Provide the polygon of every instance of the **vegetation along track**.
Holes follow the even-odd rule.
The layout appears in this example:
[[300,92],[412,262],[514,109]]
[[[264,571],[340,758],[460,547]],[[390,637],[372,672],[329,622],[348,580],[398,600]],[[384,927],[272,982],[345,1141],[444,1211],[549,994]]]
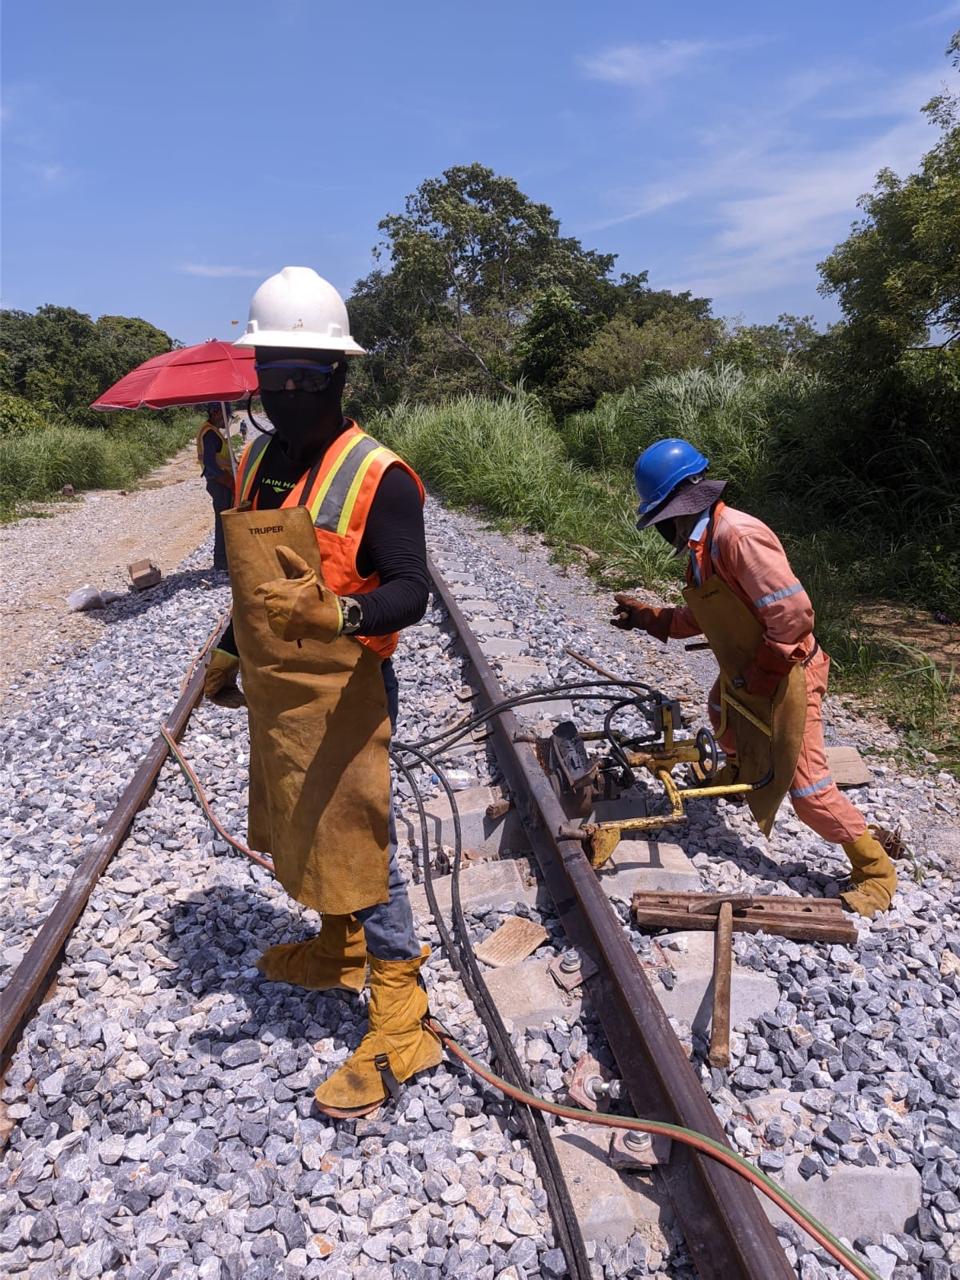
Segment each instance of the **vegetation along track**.
[[[557,806],[552,793],[543,783],[543,776],[532,760],[532,750],[528,744],[513,742],[517,729],[510,714],[503,714],[494,720],[494,730],[497,761],[505,779],[513,792],[518,808],[523,812],[530,841],[544,876],[544,881],[554,900],[556,911],[545,910],[541,914],[546,923],[560,923],[571,939],[583,949],[592,952],[602,961],[601,976],[591,980],[590,998],[593,1010],[600,1015],[609,1041],[622,1068],[620,1072],[638,1114],[676,1121],[707,1133],[722,1141],[722,1132],[696,1077],[685,1053],[679,1045],[637,960],[637,950],[626,942],[627,935],[619,918],[615,916],[594,872],[586,866],[579,843],[567,848],[571,842],[563,842],[559,848],[550,848],[554,843],[548,836],[558,829],[556,814],[551,812],[550,805]],[[701,1156],[692,1154],[675,1144],[669,1164],[665,1166],[662,1174],[668,1186],[679,1221],[684,1228],[690,1252],[702,1275],[754,1275],[773,1276],[790,1273],[776,1237],[756,1210],[756,1201],[752,1194],[744,1191],[742,1183],[726,1170],[715,1166]],[[133,1163],[139,1157],[142,1163],[149,1155],[152,1144],[170,1143],[171,1135],[164,1130],[152,1133],[152,1124],[148,1123],[146,1129],[136,1127],[138,1123],[143,1123],[142,1107],[138,1118],[130,1115],[130,1109],[137,1110],[135,1098],[129,1095],[140,1092],[136,1081],[144,1079],[146,1087],[151,1083],[153,1074],[150,1069],[156,1065],[157,1059],[151,1060],[151,1049],[144,1049],[144,1057],[139,1054],[140,1040],[160,1042],[162,1059],[164,1055],[164,1037],[171,1035],[171,1031],[164,1029],[163,1023],[177,1021],[157,1016],[156,1012],[143,1028],[136,1025],[131,1029],[124,1028],[123,1046],[116,1046],[119,1051],[123,1047],[133,1053],[133,1060],[126,1060],[126,1055],[120,1058],[124,1063],[128,1085],[126,1092],[120,1091],[120,1106],[116,1090],[108,1100],[113,1107],[103,1106],[104,1115],[108,1120],[112,1111],[114,1117],[123,1116],[121,1125],[115,1119],[109,1123],[106,1137],[99,1137],[103,1158],[99,1166],[101,1173],[123,1174],[130,1179],[137,1170]],[[327,1229],[329,1238],[319,1233],[305,1243],[314,1255],[307,1253],[308,1266],[322,1259],[324,1245],[316,1243],[318,1239],[331,1243],[335,1254],[325,1266],[332,1264],[342,1255],[343,1264],[350,1265],[350,1249],[358,1246],[358,1241],[349,1234],[358,1230],[351,1220],[363,1217],[364,1210],[371,1206],[358,1203],[359,1214],[349,1214],[350,1202],[337,1215],[341,1220],[339,1224],[333,1223],[333,1209],[326,1207],[330,1204],[339,1206],[344,1190],[342,1176],[334,1200],[325,1200],[321,1195],[319,1207],[306,1203],[314,1198],[318,1187],[301,1185],[305,1178],[309,1180],[310,1166],[316,1159],[316,1148],[329,1143],[349,1142],[349,1138],[325,1129],[320,1137],[320,1125],[316,1130],[310,1129],[311,1121],[299,1110],[300,1126],[295,1120],[291,1142],[284,1145],[297,1147],[298,1141],[304,1158],[299,1181],[290,1187],[282,1187],[278,1203],[283,1204],[283,1190],[288,1193],[292,1205],[297,1207],[312,1231],[316,1228],[316,1223],[324,1220],[324,1214],[331,1214],[331,1219]],[[282,1035],[277,1035],[274,1019],[281,1020],[285,1010],[283,1006],[290,1003],[284,1000],[270,999],[270,988],[263,992],[261,1016],[268,1008],[271,1012],[271,1025],[267,1033],[275,1038],[267,1044],[280,1044],[288,1056],[292,1051],[298,1071],[287,1073],[280,1082],[280,1093],[286,1086],[284,1082],[296,1075],[315,1078],[330,1065],[320,1054],[320,1063],[314,1064],[304,1059],[302,1040],[306,1037],[328,1034],[336,1028],[340,1038],[349,1040],[354,1027],[349,1019],[342,1020],[338,1029],[336,1016],[326,1016],[333,1003],[323,997],[318,1009],[316,1000],[308,1014],[307,1009],[311,1002],[297,998],[293,1003],[297,1008],[291,1010],[291,1018]],[[633,1253],[627,1255],[627,1266],[634,1268],[630,1273],[641,1275],[668,1265],[672,1275],[686,1274],[682,1250],[677,1250],[669,1260],[659,1257],[655,1247],[644,1250],[643,1241],[636,1237],[621,1245],[619,1253],[601,1249],[599,1256],[605,1272],[609,1274],[624,1274],[624,1249],[633,1249]],[[530,1255],[530,1236],[521,1233],[511,1236],[509,1225],[501,1228],[502,1233],[499,1242],[461,1247],[465,1241],[472,1241],[469,1234],[457,1236],[455,1230],[469,1228],[472,1224],[465,1220],[458,1223],[442,1223],[450,1238],[457,1240],[457,1244],[448,1244],[442,1256],[448,1259],[450,1248],[457,1248],[463,1263],[465,1254],[469,1259],[471,1247],[485,1248],[489,1256],[495,1248],[507,1260],[513,1252],[516,1259],[514,1264],[525,1270],[525,1265],[534,1262],[538,1256],[536,1248]],[[457,1020],[449,1016],[450,1007],[460,1014],[460,1027],[465,1029],[458,1032],[458,1037],[476,1054],[483,1056],[490,1046],[484,1044],[482,1031],[475,1028],[469,1029],[465,1023],[469,1016],[462,1008],[462,993],[451,990],[460,986],[446,980],[446,972],[439,966],[431,973],[437,997],[435,1006],[443,1022],[456,1028]],[[253,1069],[254,1058],[249,1057],[247,1049],[240,1047],[240,1033],[243,1029],[242,1025],[232,1033],[234,1037],[225,1043],[224,1025],[221,1018],[213,1016],[207,1043],[200,1042],[201,1055],[217,1060],[221,1069],[242,1074]],[[203,887],[206,883],[202,873],[202,868],[198,867],[195,882],[197,892],[191,895],[197,910],[191,909],[186,912],[186,923],[195,931],[208,927],[208,937],[198,950],[190,953],[195,957],[202,952],[204,946],[215,946],[222,927],[229,931],[232,924],[236,929],[236,921],[228,920],[229,910],[214,913],[214,929],[209,931],[210,919],[203,921]],[[99,1265],[106,1271],[116,1271],[118,1266],[134,1259],[138,1249],[135,1231],[132,1246],[108,1230],[106,1236],[98,1240],[95,1230],[82,1251],[86,1258],[93,1247],[99,1245]],[[260,1206],[251,1201],[248,1188],[246,1208],[254,1225],[247,1227],[246,1218],[239,1236],[238,1249],[224,1254],[225,1246],[219,1243],[207,1245],[215,1252],[209,1255],[223,1258],[227,1274],[231,1273],[229,1260],[235,1252],[241,1256],[245,1247],[252,1248],[251,1239],[262,1246],[269,1242],[272,1224],[258,1226],[264,1216],[257,1217],[257,1210]],[[453,1107],[462,1107],[465,1113],[456,1123],[464,1126],[483,1119],[476,1108],[481,1100],[489,1112],[494,1096],[485,1090],[471,1093],[469,1083],[446,1076],[441,1069],[439,1087],[441,1093],[452,1082],[457,1100]],[[43,1015],[49,1006],[45,1006],[40,1015],[41,1025],[36,1039],[30,1045],[28,1033],[28,1057],[40,1058],[41,1062],[32,1065],[41,1066],[44,1050],[61,1049],[61,1066],[56,1069],[70,1071],[70,1054],[62,1050],[70,1048],[69,1039],[58,1047],[56,1032],[63,1030],[54,1020],[52,1037],[50,1024],[42,1025]],[[426,637],[427,645],[420,645],[420,656],[427,664],[443,662],[450,675],[460,667],[452,652],[441,649],[437,654],[436,626],[443,621],[442,611],[434,614],[426,627],[417,631],[433,631],[435,635]],[[454,1214],[461,1208],[460,1195],[472,1196],[480,1204],[485,1203],[485,1197],[479,1193],[486,1189],[485,1185],[465,1187],[466,1179],[428,1190],[428,1196],[436,1193],[441,1204],[447,1206],[453,1205]],[[462,631],[463,642],[468,646],[472,677],[479,679],[486,699],[498,700],[499,695],[489,671],[467,629]],[[424,730],[430,727],[434,717],[448,720],[451,701],[449,697],[443,707],[426,705],[420,708],[420,719],[401,727],[401,739],[409,741],[422,739]],[[373,1241],[372,1251],[361,1252],[361,1261],[367,1261],[372,1267],[378,1262],[377,1253],[382,1251],[382,1245],[377,1245],[378,1234],[377,1227],[383,1223],[385,1210],[382,1205],[374,1206],[364,1228],[368,1245]],[[542,1210],[550,1203],[550,1197],[539,1186],[535,1186],[536,1197],[528,1203],[528,1216],[538,1234],[542,1233],[544,1245],[549,1243],[549,1229],[542,1217]],[[216,974],[206,970],[199,974],[203,979],[201,992],[197,993],[196,966],[186,966],[193,969],[193,992],[203,996],[196,1009],[197,1014],[207,1006],[216,989]],[[431,1083],[415,1085],[406,1091],[408,1098],[406,1107],[416,1117],[417,1110],[425,1110],[430,1101]],[[22,1119],[26,1128],[33,1119],[32,1136],[46,1132],[47,1127],[36,1127],[40,1118],[30,1104],[14,1100],[11,1108],[14,1120]],[[28,1226],[26,1243],[42,1250],[51,1240],[37,1242],[33,1237],[47,1234],[47,1221],[44,1217],[45,1208],[41,1206],[40,1211]],[[284,1218],[278,1231],[283,1243],[281,1250],[289,1254],[296,1254],[300,1237],[289,1218]],[[43,1076],[39,1071],[35,1078],[40,1090],[40,1110],[46,1109],[49,1123],[49,1112],[55,1112],[58,1099],[57,1088],[45,1090]],[[12,1078],[15,1094],[18,1085],[26,1085],[32,1081],[31,1063],[22,1061],[22,1050],[15,1062]],[[361,1148],[387,1136],[384,1132],[376,1133],[376,1122],[356,1125],[356,1137],[360,1138]],[[66,1150],[59,1153],[58,1160],[61,1167],[66,1163],[64,1155],[74,1150],[75,1139],[70,1136],[79,1130],[73,1128],[64,1133],[62,1119],[59,1124],[61,1130],[53,1143],[67,1142]],[[227,960],[226,971],[221,964],[221,977],[228,988],[235,984],[238,977],[250,979],[249,971],[233,972]],[[451,617],[456,621],[463,621],[447,587],[437,583]],[[201,717],[205,715],[233,731],[238,721],[229,722],[225,713],[205,707]],[[470,572],[463,572],[464,563],[460,560],[461,572],[457,592],[462,601],[475,593],[464,580],[471,577]],[[394,1122],[388,1126],[388,1133],[403,1133],[405,1117],[402,1103]],[[292,1025],[298,1016],[301,1020],[299,1028],[300,1050],[284,1048],[285,1042],[296,1038]],[[433,1255],[426,1265],[440,1265],[440,1260],[436,1253],[442,1246],[431,1241],[428,1232],[426,1248],[421,1251],[434,1250]],[[261,1249],[260,1253],[252,1254],[259,1263],[276,1262],[275,1251]],[[701,1223],[709,1221],[708,1215],[712,1212],[717,1216],[717,1234],[713,1234],[709,1227],[705,1230]],[[254,890],[262,888],[264,878],[261,872],[250,869],[246,873],[255,879]],[[280,1106],[285,1100],[289,1105],[287,1111],[295,1105],[294,1093],[298,1085],[287,1089],[288,1098],[279,1100]],[[203,1122],[194,1111],[194,1115],[186,1117],[194,1129],[199,1128],[203,1134]],[[36,1196],[36,1189],[29,1186],[31,1169],[29,1163],[32,1153],[27,1149],[27,1190]],[[533,1170],[526,1170],[521,1159],[521,1171],[527,1184],[534,1185]],[[464,921],[465,929],[475,935],[478,921],[474,912],[472,921]],[[403,782],[400,787],[401,797],[413,799],[409,778],[406,782],[406,797]],[[505,1132],[510,1135],[517,1123],[504,1116],[503,1121]],[[560,1265],[559,1260],[550,1256],[550,1251],[546,1250],[546,1269]],[[174,784],[175,797],[189,804],[189,796]],[[527,1227],[527,1223],[516,1211],[512,1219],[513,1225]],[[335,1151],[340,1151],[341,1147],[333,1147],[323,1152],[321,1158],[330,1161]],[[256,1023],[258,1008],[248,1009],[248,1023]],[[169,1097],[170,1081],[162,1081],[161,1096]],[[190,1078],[181,1081],[187,1097],[192,1098],[194,1094],[189,1090]],[[349,1172],[352,1179],[357,1176],[356,1171],[344,1170],[342,1161],[338,1167],[338,1175]],[[236,907],[236,900],[228,898],[224,903],[221,895],[221,904],[227,908]],[[740,1229],[730,1231],[725,1228],[725,1222],[738,1223]],[[476,758],[473,763],[482,780],[483,766]],[[252,1025],[245,1034],[256,1038],[259,1030]],[[441,1240],[441,1232],[435,1221],[433,1235],[434,1239]],[[146,1159],[146,1171],[151,1173],[156,1160]],[[363,1151],[367,1161],[378,1158],[375,1152]],[[638,1029],[646,1034],[643,1040],[631,1039]],[[305,1098],[309,1101],[309,1089],[303,1089],[301,1080],[301,1101]],[[495,1254],[493,1261],[486,1260],[484,1264],[495,1267],[500,1258]],[[217,1154],[212,1146],[206,1153],[206,1159],[212,1159]],[[199,1266],[208,1260],[202,1254],[198,1261],[194,1252],[194,1262]],[[462,1132],[455,1136],[455,1140],[465,1141],[469,1135]],[[586,903],[586,910],[577,900],[576,888]],[[289,920],[274,926],[289,931]],[[158,1196],[161,1203],[170,1189],[165,1187]],[[408,1131],[416,1131],[416,1120],[406,1125]],[[191,742],[188,746],[188,754],[196,753],[196,745]],[[110,1049],[104,1040],[105,1057],[110,1059]],[[47,947],[47,953],[54,955],[60,948]],[[55,1168],[53,1182],[63,1181]],[[536,1043],[536,1035],[532,1042],[528,1031],[527,1047]],[[90,1092],[90,1083],[82,1079],[78,1080]],[[216,773],[208,774],[216,786],[218,779]],[[560,1043],[564,1034],[562,1026],[556,1041]],[[140,1248],[149,1250],[149,1243],[139,1242]],[[246,923],[241,919],[238,931],[242,933]],[[205,1092],[201,1090],[200,1099],[209,1102]],[[182,939],[187,930],[175,929]],[[262,1154],[268,1157],[278,1154],[264,1150]],[[348,1198],[354,1193],[349,1186],[345,1189]],[[132,1051],[129,1042],[131,1035],[136,1043]],[[228,1146],[231,1134],[222,1134]],[[241,1168],[236,1180],[241,1181],[241,1174],[248,1172]],[[473,750],[476,756],[483,755],[481,748]],[[216,856],[216,846],[209,846],[209,851]],[[214,885],[214,898],[218,889],[223,889],[222,885]],[[485,911],[482,917],[485,923],[489,917],[489,912]],[[45,1181],[41,1173],[37,1180],[41,1186]],[[411,805],[404,803],[404,808],[409,815]],[[149,811],[140,818],[152,819]],[[208,1266],[204,1274],[212,1274],[212,1267]],[[411,1183],[408,1175],[406,1188],[409,1192]],[[188,1066],[194,1066],[193,1057],[188,1059]],[[263,1274],[281,1274],[281,1272],[264,1271]],[[288,1168],[294,1163],[291,1159],[288,1164],[279,1167]],[[114,1160],[116,1149],[123,1153]],[[240,805],[234,805],[233,819]],[[181,978],[181,972],[175,972],[173,978]],[[422,1140],[414,1137],[413,1147]],[[473,1148],[484,1150],[481,1142]],[[309,1137],[320,1138],[320,1141],[308,1141]],[[109,1065],[119,1060],[115,1054]],[[173,1127],[185,1122],[174,1120]],[[614,962],[612,967],[606,967],[611,958]],[[261,1051],[252,1050],[257,1059]],[[281,1120],[277,1128],[290,1121]],[[257,1136],[250,1133],[248,1121],[248,1138]],[[186,1143],[195,1142],[196,1138],[188,1138]],[[147,1032],[146,1037],[141,1037],[141,1029]],[[572,1046],[566,1049],[568,1058],[572,1057],[569,1051]],[[477,1208],[468,1200],[468,1206],[473,1209]],[[513,1241],[509,1248],[505,1247],[512,1237]],[[552,941],[562,947],[555,936]],[[295,1256],[293,1266],[301,1260]],[[487,648],[498,648],[495,642]],[[597,1043],[591,1043],[591,1048],[598,1048]],[[307,1149],[314,1148],[308,1158]],[[174,1244],[167,1244],[166,1248],[175,1248]],[[807,1255],[807,1271],[811,1264]],[[412,1257],[418,1246],[414,1243]],[[188,704],[192,692],[188,689]],[[445,1133],[441,1128],[433,1133]],[[343,1223],[348,1224],[344,1235]],[[150,1270],[144,1270],[143,1274],[150,1275]],[[489,1122],[484,1121],[484,1129],[488,1127]],[[563,1090],[559,1089],[559,1096],[563,1097]],[[118,1176],[114,1181],[114,1186],[120,1180]],[[523,1036],[521,1032],[520,1041],[523,1047]],[[574,1043],[581,1043],[581,1038],[577,1038]],[[401,1259],[404,1245],[401,1241]],[[239,1110],[252,1109],[241,1106]],[[645,1256],[641,1263],[641,1251]],[[393,1259],[399,1255],[389,1254]],[[434,822],[433,813],[429,821]],[[174,1058],[178,1056],[174,1047]],[[21,1185],[23,1179],[21,1163]],[[256,1199],[258,1189],[253,1192]],[[335,1239],[339,1231],[340,1240]],[[395,1270],[393,1274],[404,1274]],[[598,1034],[596,1040],[602,1043]],[[558,853],[560,861],[555,861]],[[598,1050],[603,1055],[603,1047]],[[544,1034],[535,1030],[537,1035]]]

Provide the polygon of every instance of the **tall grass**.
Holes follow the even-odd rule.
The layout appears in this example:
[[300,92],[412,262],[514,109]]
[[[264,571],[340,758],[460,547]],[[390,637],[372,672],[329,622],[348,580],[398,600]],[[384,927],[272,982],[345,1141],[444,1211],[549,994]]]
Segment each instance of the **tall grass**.
[[560,429],[571,457],[592,468],[629,468],[643,448],[664,436],[686,438],[713,461],[712,474],[734,481],[741,494],[752,494],[762,489],[770,474],[771,426],[782,426],[784,417],[792,417],[817,393],[820,385],[816,376],[794,368],[749,374],[730,364],[708,370],[696,369],[657,377],[618,395],[602,398],[595,409],[569,417]]
[[605,580],[623,582],[644,577],[653,581],[667,573],[667,547],[638,542],[634,528],[636,503],[628,474],[593,474],[570,458],[548,412],[532,397],[489,399],[468,395],[434,405],[399,405],[372,423],[370,429],[407,459],[450,504],[477,508],[519,526],[542,533],[559,548],[582,545],[600,554]]
[[181,448],[196,431],[196,414],[185,414],[172,418],[140,418],[131,421],[111,420],[102,430],[64,425],[53,425],[21,435],[0,437],[0,517],[11,519],[23,503],[37,502],[55,496],[69,483],[76,490],[130,487],[140,477]]

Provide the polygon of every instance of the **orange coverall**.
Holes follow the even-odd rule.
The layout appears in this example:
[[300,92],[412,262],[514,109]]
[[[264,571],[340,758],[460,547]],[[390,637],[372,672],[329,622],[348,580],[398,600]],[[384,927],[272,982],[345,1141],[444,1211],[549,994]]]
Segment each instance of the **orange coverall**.
[[[807,706],[805,728],[798,765],[789,793],[795,812],[804,823],[828,842],[843,844],[858,839],[868,829],[864,816],[838,789],[828,770],[823,733],[822,700],[826,691],[830,659],[813,638],[814,612],[810,599],[793,572],[779,538],[756,517],[719,503],[715,507],[711,526],[708,513],[697,523],[688,542],[687,582],[697,585],[715,572],[759,620],[764,629],[763,643],[770,652],[771,665],[803,662],[806,676]],[[700,628],[687,606],[672,610],[669,637],[681,639],[701,634]],[[717,683],[708,697],[708,714],[716,730],[721,716]],[[729,729],[720,744],[728,755],[736,751]]]

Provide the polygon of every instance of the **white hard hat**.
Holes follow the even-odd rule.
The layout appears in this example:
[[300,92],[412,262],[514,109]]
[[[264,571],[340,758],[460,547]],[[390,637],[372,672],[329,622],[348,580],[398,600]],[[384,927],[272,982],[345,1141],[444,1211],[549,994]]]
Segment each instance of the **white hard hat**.
[[252,297],[246,331],[234,345],[241,346],[296,348],[342,352],[346,355],[362,355],[366,352],[351,338],[347,309],[339,292],[310,267],[288,266],[262,283]]

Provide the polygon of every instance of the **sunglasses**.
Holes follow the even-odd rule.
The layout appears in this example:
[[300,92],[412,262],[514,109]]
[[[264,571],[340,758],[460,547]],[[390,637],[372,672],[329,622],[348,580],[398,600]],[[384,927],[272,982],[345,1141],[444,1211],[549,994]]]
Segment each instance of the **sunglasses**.
[[281,361],[272,361],[255,365],[260,391],[272,392],[289,391],[301,391],[315,394],[324,392],[329,386],[332,376],[339,367],[338,363],[324,365],[311,362]]

